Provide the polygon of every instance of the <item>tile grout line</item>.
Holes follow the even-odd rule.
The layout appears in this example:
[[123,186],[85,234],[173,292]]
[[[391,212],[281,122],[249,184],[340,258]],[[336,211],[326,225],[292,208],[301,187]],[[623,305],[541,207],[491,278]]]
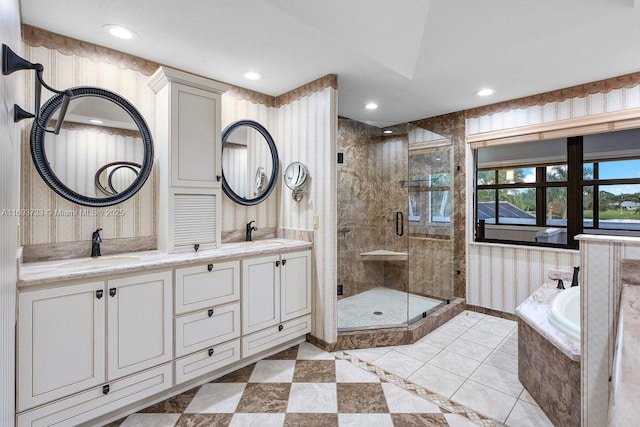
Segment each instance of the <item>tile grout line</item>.
[[447,413],[457,414],[466,418],[477,425],[489,427],[500,427],[505,425],[503,423],[481,414],[474,410],[451,400],[405,379],[378,367],[369,362],[363,361],[342,351],[338,351],[333,354],[337,359],[347,361],[360,368],[372,373],[379,378],[396,385],[434,404]]

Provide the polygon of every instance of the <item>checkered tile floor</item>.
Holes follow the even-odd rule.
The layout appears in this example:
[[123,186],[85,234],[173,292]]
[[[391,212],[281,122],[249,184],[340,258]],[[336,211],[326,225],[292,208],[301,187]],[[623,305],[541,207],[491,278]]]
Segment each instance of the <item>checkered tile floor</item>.
[[445,426],[464,427],[480,425],[495,426],[501,424],[390,373],[342,352],[327,353],[308,343],[303,343],[211,382],[159,403],[108,425],[110,427],[151,426],[258,426],[262,427],[279,426]]

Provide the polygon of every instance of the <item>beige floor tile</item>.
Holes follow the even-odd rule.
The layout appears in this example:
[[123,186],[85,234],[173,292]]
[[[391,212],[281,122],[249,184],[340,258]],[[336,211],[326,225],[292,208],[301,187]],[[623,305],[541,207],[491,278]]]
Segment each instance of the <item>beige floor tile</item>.
[[444,349],[478,361],[483,361],[490,355],[494,348],[479,344],[470,341],[459,338]]
[[436,329],[434,332],[441,332],[457,337],[468,330],[469,328],[465,326],[459,325],[449,322],[448,322]]
[[396,347],[395,351],[399,352],[418,360],[425,362],[427,362],[441,351],[441,348],[419,341],[410,345],[405,345]]
[[453,414],[443,414],[448,423],[450,427],[476,427],[478,426],[467,418],[459,415]]
[[527,390],[526,388],[523,388],[523,390],[519,397],[518,396],[519,399],[532,404],[536,406],[539,406],[533,397]]
[[517,398],[521,393],[524,387],[522,385],[519,381],[516,373],[511,372],[483,363],[469,378],[469,379]]
[[517,356],[518,354],[518,343],[517,338],[510,337],[503,340],[500,344],[496,346],[496,349]]
[[201,386],[198,392],[186,409],[184,413],[233,413],[239,402],[245,389],[246,384],[242,383],[209,383]]
[[431,391],[442,395],[449,398],[463,383],[467,379],[463,377],[432,365],[426,364],[407,379]]
[[145,414],[137,413],[129,416],[121,425],[121,427],[173,427],[180,417],[181,414]]
[[257,362],[255,367],[250,377],[249,382],[291,382],[293,377],[296,363],[295,360],[262,360]]
[[297,357],[298,360],[334,360],[335,358],[332,354],[321,349],[308,342],[304,342],[300,344]]
[[443,349],[454,341],[457,337],[442,332],[434,331],[424,337],[418,341],[424,343]]
[[427,362],[431,365],[444,369],[448,371],[464,377],[468,377],[480,366],[481,362],[458,354],[447,350],[444,350]]
[[372,363],[377,359],[383,355],[391,351],[395,347],[378,347],[376,348],[361,349],[349,350],[345,350],[345,353],[352,355],[361,360],[366,361]]
[[370,427],[393,427],[393,423],[390,414],[339,414],[338,419],[340,427],[361,427],[365,426]]
[[484,415],[489,416],[501,422],[504,422],[515,404],[517,399],[514,397],[470,380],[467,380],[456,392],[451,399],[476,410]]
[[485,319],[484,318],[470,329],[472,330],[476,330],[499,336],[504,339],[513,331],[513,327],[508,327],[498,323],[490,322]]
[[284,413],[280,414],[244,414],[238,413],[234,414],[229,427],[253,427],[257,426],[264,427],[282,427],[284,423],[285,415]]
[[500,350],[494,350],[484,361],[484,363],[518,374],[518,360],[517,356]]
[[424,362],[394,350],[387,353],[378,358],[374,363],[374,365],[405,379],[426,363]]
[[347,361],[343,360],[336,360],[335,364],[336,372],[336,381],[340,383],[342,382],[357,383],[375,383],[380,382],[380,379],[375,375],[358,367]]
[[503,340],[505,338],[500,336],[471,328],[459,337],[460,338],[480,344],[489,347],[496,348]]
[[438,406],[410,392],[390,383],[383,383],[382,386],[389,410],[392,413],[439,413],[441,412]]
[[289,402],[287,412],[304,413],[337,413],[337,392],[335,383],[292,383],[291,388]]
[[526,427],[553,427],[553,425],[541,409],[540,407],[539,407],[518,399],[513,409],[506,420],[506,424],[511,426]]

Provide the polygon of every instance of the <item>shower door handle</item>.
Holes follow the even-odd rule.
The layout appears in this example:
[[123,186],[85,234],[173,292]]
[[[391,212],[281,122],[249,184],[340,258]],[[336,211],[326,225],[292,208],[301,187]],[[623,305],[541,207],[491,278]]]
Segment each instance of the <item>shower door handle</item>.
[[396,215],[396,232],[397,236],[402,236],[404,233],[403,227],[404,227],[403,213],[397,210]]

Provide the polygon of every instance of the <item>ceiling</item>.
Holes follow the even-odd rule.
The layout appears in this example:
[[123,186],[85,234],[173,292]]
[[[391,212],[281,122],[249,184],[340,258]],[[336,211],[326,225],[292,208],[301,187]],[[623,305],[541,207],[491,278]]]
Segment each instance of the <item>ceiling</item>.
[[[322,0],[203,0],[199,1],[151,0],[21,0],[22,19],[24,23],[267,94],[276,96],[330,73],[339,76],[339,115],[381,126],[424,118],[640,71],[640,0]],[[127,41],[113,38],[101,28],[106,24],[120,24],[137,31],[138,37]],[[264,76],[258,81],[247,81],[241,74],[253,69]],[[495,94],[481,99],[474,93],[483,87],[494,88]],[[369,101],[375,101],[380,107],[372,111],[362,108]]]

